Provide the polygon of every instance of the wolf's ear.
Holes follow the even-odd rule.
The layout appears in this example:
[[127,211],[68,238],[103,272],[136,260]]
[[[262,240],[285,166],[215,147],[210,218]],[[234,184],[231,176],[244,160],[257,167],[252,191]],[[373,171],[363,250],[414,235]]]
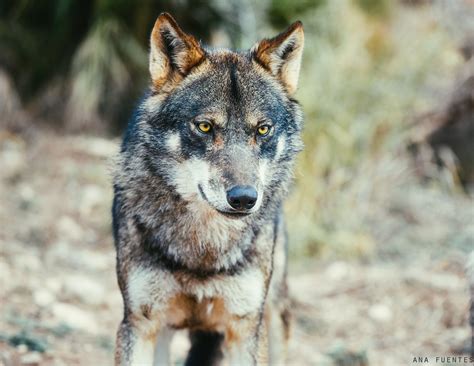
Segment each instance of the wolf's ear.
[[279,78],[290,94],[294,93],[297,87],[300,68],[304,43],[304,34],[302,22],[298,21],[289,26],[287,30],[273,38],[269,39],[265,39],[256,44],[252,49],[252,53],[255,60],[274,75]]
[[194,37],[183,32],[170,14],[166,13],[161,13],[157,19],[151,34],[149,68],[152,80],[155,87],[159,87],[165,83],[173,74],[177,73],[183,77],[195,66],[201,62],[204,58],[205,54],[199,43]]

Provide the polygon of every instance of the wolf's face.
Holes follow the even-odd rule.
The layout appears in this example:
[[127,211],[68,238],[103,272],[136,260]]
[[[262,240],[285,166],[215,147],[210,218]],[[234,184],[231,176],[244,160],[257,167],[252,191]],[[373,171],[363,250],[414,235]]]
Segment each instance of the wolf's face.
[[152,33],[150,67],[154,92],[144,104],[151,116],[149,124],[149,159],[155,167],[185,200],[205,204],[227,216],[238,217],[256,212],[266,200],[270,200],[281,182],[288,181],[289,170],[283,167],[291,163],[296,153],[302,147],[300,138],[301,120],[299,105],[290,97],[296,88],[303,45],[303,33],[301,23],[296,23],[285,32],[275,38],[258,43],[251,51],[244,53],[204,50],[192,36],[184,34],[170,17],[163,15],[158,18]]

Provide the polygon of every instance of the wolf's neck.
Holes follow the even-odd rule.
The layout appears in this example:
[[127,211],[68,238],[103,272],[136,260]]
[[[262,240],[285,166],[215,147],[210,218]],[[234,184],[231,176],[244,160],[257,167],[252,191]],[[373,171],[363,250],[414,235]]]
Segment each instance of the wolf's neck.
[[258,234],[254,229],[250,218],[240,218],[228,217],[220,213],[203,201],[185,201],[173,192],[165,191],[168,187],[163,186],[155,190],[155,195],[145,195],[138,193],[136,197],[141,201],[137,206],[136,225],[141,226],[140,230],[144,239],[142,244],[148,252],[164,265],[170,266],[178,269],[182,267],[188,269],[206,272],[215,272],[231,270],[246,264],[251,255],[252,242]]

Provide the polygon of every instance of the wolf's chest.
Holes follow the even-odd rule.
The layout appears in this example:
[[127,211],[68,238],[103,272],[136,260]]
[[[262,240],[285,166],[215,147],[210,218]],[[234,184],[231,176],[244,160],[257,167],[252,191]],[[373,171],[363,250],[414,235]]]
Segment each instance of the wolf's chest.
[[169,272],[156,269],[147,269],[139,268],[130,273],[128,284],[128,293],[132,312],[141,312],[145,318],[158,320],[162,324],[177,328],[191,328],[195,327],[204,328],[211,327],[215,328],[227,322],[230,317],[239,317],[258,310],[264,300],[264,275],[258,268],[249,268],[239,274],[231,275],[218,275],[204,280],[192,278],[178,277]]
[[192,329],[212,329],[222,331],[232,316],[228,310],[224,299],[220,297],[216,297],[204,298],[200,300],[195,297],[181,293],[172,298],[168,303],[168,307],[165,313],[165,319],[166,325],[172,328],[177,329],[187,328]]

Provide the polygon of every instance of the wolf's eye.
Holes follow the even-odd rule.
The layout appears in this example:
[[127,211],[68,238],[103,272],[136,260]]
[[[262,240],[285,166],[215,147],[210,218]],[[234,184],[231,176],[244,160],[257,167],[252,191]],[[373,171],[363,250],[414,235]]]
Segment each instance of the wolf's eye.
[[207,122],[203,121],[205,122],[198,122],[197,125],[198,129],[203,133],[209,133],[211,131],[212,127],[211,123]]
[[270,126],[268,125],[262,125],[258,127],[257,131],[258,135],[262,136],[266,136],[270,131]]

